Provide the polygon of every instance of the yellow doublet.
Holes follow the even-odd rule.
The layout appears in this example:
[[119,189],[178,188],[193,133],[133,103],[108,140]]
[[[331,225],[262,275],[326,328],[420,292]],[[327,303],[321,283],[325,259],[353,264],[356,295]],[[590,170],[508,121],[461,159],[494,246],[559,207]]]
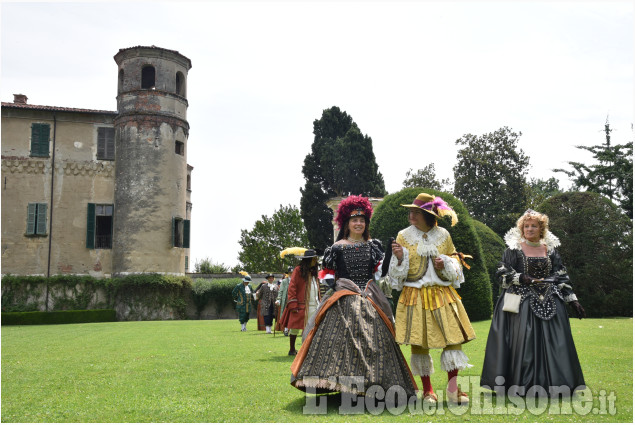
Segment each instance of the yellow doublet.
[[[400,274],[396,267],[397,261],[394,256],[391,265],[391,277],[404,286],[396,310],[396,341],[401,344],[410,344],[424,349],[441,348],[462,344],[475,338],[475,334],[455,286],[458,287],[463,280],[461,262],[455,257],[451,257],[456,251],[449,233],[445,229],[436,227],[427,234],[410,228],[399,233],[396,241],[407,250],[408,269],[406,274],[405,270]],[[443,254],[445,265],[444,270],[435,270],[432,260]]]

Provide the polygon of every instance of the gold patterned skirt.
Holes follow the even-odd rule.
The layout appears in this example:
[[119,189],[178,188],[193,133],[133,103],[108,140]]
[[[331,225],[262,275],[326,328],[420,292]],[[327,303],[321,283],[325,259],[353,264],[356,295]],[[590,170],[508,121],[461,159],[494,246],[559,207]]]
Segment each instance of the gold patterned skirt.
[[[334,392],[356,393],[362,395],[372,386],[377,385],[387,391],[395,385],[401,387],[408,396],[416,394],[417,386],[399,346],[395,342],[392,323],[380,306],[390,309],[388,302],[377,285],[369,283],[363,293],[351,282],[348,286],[339,287],[345,279],[339,279],[337,291],[322,302],[313,318],[314,324],[310,322],[305,331],[306,335],[299,351],[291,367],[292,374],[291,385],[306,392],[308,387],[317,393]],[[352,385],[351,378],[359,378],[358,385]]]
[[418,288],[405,286],[399,299],[396,311],[396,341],[400,344],[416,345],[426,349],[444,348],[451,345],[463,344],[475,338],[475,334],[459,295],[453,287],[437,286]]

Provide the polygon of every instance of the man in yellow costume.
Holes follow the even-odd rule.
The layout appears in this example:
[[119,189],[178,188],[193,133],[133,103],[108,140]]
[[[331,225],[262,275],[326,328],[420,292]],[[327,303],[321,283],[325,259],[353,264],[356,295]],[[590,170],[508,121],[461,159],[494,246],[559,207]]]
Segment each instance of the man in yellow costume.
[[399,232],[396,241],[391,244],[393,254],[389,268],[392,288],[402,291],[396,310],[396,342],[411,345],[411,369],[413,374],[421,377],[426,402],[437,402],[437,397],[431,385],[430,376],[434,371],[432,359],[429,353],[429,349],[443,349],[441,356],[441,368],[448,373],[447,400],[452,403],[466,403],[470,401],[466,393],[460,391],[456,382],[458,371],[470,367],[467,356],[462,350],[462,344],[475,338],[475,334],[457,291],[464,279],[461,261],[448,231],[437,225],[437,218],[449,215],[452,219],[452,227],[458,222],[457,213],[441,198],[421,192],[412,203],[403,206],[409,208],[408,216],[411,226]]

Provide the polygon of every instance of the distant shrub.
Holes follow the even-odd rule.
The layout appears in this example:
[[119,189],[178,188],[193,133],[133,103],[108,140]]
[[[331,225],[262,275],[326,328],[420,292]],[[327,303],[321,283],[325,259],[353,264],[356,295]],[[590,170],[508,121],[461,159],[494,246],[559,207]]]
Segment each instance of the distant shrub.
[[241,282],[242,278],[208,279],[199,278],[194,281],[192,287],[192,297],[197,309],[199,319],[202,312],[208,304],[213,303],[217,317],[220,318],[225,307],[229,305],[233,305],[232,292],[235,286]]
[[116,321],[116,314],[115,310],[107,309],[102,309],[98,310],[73,310],[45,312],[40,311],[26,312],[13,312],[7,313],[3,312],[1,317],[2,321],[2,325],[31,325],[54,324],[84,323],[97,322],[112,322]]

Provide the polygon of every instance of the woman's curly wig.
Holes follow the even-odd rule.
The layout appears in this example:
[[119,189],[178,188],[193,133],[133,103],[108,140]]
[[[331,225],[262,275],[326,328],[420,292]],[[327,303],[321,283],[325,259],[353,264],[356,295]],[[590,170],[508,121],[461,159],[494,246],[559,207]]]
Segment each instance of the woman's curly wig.
[[524,236],[524,232],[523,228],[526,221],[532,219],[536,220],[539,224],[540,230],[540,239],[544,238],[549,226],[549,219],[547,215],[538,212],[530,209],[529,209],[518,219],[516,224],[518,229],[520,230],[520,234]]

